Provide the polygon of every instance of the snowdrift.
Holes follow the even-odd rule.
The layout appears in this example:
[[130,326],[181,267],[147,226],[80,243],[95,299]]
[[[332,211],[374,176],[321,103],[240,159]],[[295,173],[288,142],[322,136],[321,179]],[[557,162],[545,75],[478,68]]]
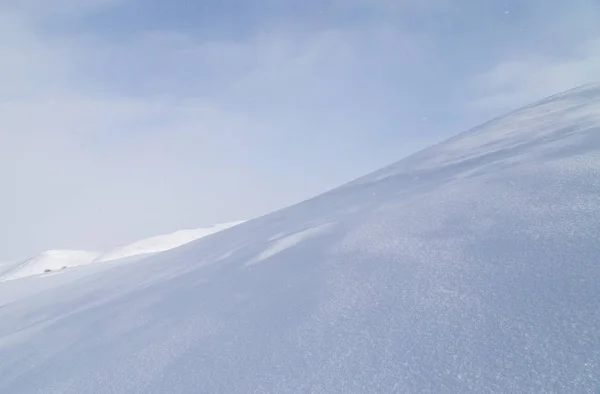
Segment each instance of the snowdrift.
[[303,203],[248,222],[185,246],[51,289],[52,299],[39,292],[4,304],[0,293],[0,392],[13,393],[483,393],[594,393],[600,389],[600,86],[591,85],[557,95],[500,118],[362,178]]

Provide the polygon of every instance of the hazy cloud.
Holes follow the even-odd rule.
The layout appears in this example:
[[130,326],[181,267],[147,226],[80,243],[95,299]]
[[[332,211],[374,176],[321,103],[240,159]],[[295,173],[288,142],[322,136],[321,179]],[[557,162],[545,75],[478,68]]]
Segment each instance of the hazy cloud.
[[583,43],[577,47],[573,54],[563,57],[539,54],[532,54],[521,58],[500,63],[492,69],[475,79],[475,87],[481,94],[471,103],[472,107],[485,110],[512,109],[561,91],[583,84],[600,81],[600,39],[594,39]]
[[[448,8],[448,1],[314,2],[247,2],[239,15],[221,3],[203,3],[204,11],[198,17],[215,19],[209,28],[193,21],[182,23],[193,4],[127,0],[22,0],[9,0],[0,4],[0,178],[4,187],[0,199],[0,237],[3,247],[0,258],[15,259],[50,248],[102,249],[162,232],[255,216],[308,197],[396,160],[434,140],[446,137],[477,120],[481,107],[494,114],[509,106],[586,81],[598,70],[598,41],[594,41],[590,3],[576,5],[578,12],[541,16],[547,8],[540,3],[535,14],[522,12],[520,17],[549,32],[548,18],[572,33],[555,51],[543,34],[528,30],[529,45],[544,41],[548,46],[534,51],[513,41],[509,53],[500,48],[504,36],[520,34],[502,10],[463,1],[453,13],[431,12]],[[484,39],[478,40],[458,22],[470,21]],[[352,7],[378,8],[371,14],[356,12]],[[576,14],[587,15],[585,23],[574,24]],[[391,7],[409,12],[387,12]],[[425,23],[411,21],[416,14]],[[573,51],[560,52],[573,44]],[[306,14],[292,11],[307,8]]]
[[[159,30],[134,34],[121,41],[107,41],[85,36],[79,38],[42,35],[31,20],[13,11],[3,13],[2,58],[8,60],[0,65],[0,113],[1,171],[6,191],[0,198],[0,236],[8,245],[3,252],[9,258],[49,248],[102,248],[165,231],[251,217],[309,197],[371,168],[386,159],[360,157],[360,148],[369,143],[369,134],[359,131],[376,122],[376,113],[349,120],[347,111],[369,106],[382,92],[359,80],[366,74],[395,72],[398,53],[418,55],[418,51],[396,31],[379,29],[364,31],[328,29],[300,34],[264,34],[241,41],[207,41],[185,32]],[[374,47],[369,36],[379,39]]]
[[[600,3],[594,0],[575,0],[571,2],[562,2],[550,7],[546,1],[535,1],[530,4],[528,25],[522,23],[521,34],[526,45],[522,47],[516,46],[499,61],[490,68],[472,79],[470,86],[476,92],[469,104],[470,108],[490,113],[514,109],[552,94],[583,84],[600,81]],[[535,35],[527,34],[535,30]]]

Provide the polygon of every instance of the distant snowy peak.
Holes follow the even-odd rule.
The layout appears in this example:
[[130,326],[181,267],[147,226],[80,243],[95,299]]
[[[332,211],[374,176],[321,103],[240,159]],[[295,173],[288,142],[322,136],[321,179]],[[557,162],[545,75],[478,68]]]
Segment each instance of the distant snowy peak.
[[139,256],[139,257],[162,252],[173,249],[193,241],[229,228],[242,223],[242,221],[220,224],[209,227],[196,229],[182,230],[172,233],[141,240],[131,244],[117,248],[108,252],[94,252],[70,250],[51,250],[44,252],[37,256],[18,263],[7,263],[0,265],[0,282],[42,274],[69,268],[104,262],[116,261]]
[[218,232],[242,223],[243,221],[220,224],[205,228],[181,230],[170,234],[162,235],[149,238],[121,247],[115,249],[102,255],[98,258],[98,262],[112,261],[136,256],[152,254],[161,252],[176,248],[193,241]]
[[0,277],[0,281],[16,279],[44,273],[70,267],[74,267],[89,264],[98,258],[100,253],[96,252],[69,250],[52,250],[41,253],[37,256],[16,264],[12,267],[4,272]]

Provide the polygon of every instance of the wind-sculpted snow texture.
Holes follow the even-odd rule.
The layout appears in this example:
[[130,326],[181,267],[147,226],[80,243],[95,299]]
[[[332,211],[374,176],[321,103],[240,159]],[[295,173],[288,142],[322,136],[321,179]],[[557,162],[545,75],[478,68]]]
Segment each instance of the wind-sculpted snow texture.
[[27,287],[34,278],[0,284],[0,392],[7,393],[426,393],[597,393],[600,388],[600,86],[586,86],[548,99],[494,121],[417,154],[387,168],[298,205],[243,224],[142,261],[107,269],[52,288],[10,300],[4,285]]

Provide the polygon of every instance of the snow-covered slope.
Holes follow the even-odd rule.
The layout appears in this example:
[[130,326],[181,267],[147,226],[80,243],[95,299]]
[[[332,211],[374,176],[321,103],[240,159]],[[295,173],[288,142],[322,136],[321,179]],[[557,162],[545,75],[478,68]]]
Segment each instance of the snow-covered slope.
[[146,239],[121,247],[115,249],[102,255],[98,259],[99,262],[109,261],[126,258],[130,257],[157,253],[176,248],[190,242],[226,229],[242,223],[243,222],[235,222],[219,224],[210,227],[194,229],[181,230],[170,234],[162,235]]
[[[431,148],[387,168],[298,205],[240,225],[188,245],[16,300],[3,295],[1,286],[19,281],[0,283],[0,392],[17,393],[486,393],[596,393],[600,385],[600,86],[588,86],[537,103]],[[22,280],[21,290],[36,278]]]
[[97,259],[100,253],[95,252],[68,250],[51,250],[42,253],[35,257],[26,260],[20,263],[12,265],[9,269],[0,273],[0,282],[8,280],[17,279],[34,275],[37,275],[66,268],[90,264]]
[[52,250],[44,252],[37,256],[15,264],[0,265],[0,282],[15,279],[38,275],[68,268],[119,260],[131,259],[158,253],[179,247],[185,244],[234,226],[243,222],[233,222],[214,225],[210,227],[187,230],[181,230],[173,233],[147,238],[125,246],[119,247],[106,253],[95,252],[64,250]]

